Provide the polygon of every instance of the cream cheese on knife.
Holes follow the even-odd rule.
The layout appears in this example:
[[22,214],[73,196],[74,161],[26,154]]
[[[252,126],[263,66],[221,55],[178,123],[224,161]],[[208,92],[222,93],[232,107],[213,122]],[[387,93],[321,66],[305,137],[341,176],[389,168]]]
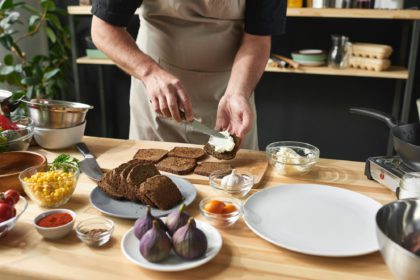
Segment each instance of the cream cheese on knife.
[[222,138],[211,136],[208,142],[210,145],[214,147],[214,151],[218,153],[230,152],[234,149],[235,145],[235,143],[233,137],[231,136],[230,135],[228,131],[221,131],[220,133],[224,135],[227,138]]

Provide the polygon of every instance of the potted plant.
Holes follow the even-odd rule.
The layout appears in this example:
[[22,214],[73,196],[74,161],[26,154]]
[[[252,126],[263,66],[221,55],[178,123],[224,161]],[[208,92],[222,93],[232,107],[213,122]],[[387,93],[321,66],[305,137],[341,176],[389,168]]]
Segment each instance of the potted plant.
[[[64,11],[56,7],[54,0],[39,0],[39,6],[30,5],[27,1],[3,0],[0,3],[0,44],[6,51],[6,55],[0,59],[0,83],[6,83],[13,88],[13,99],[17,99],[25,95],[29,99],[38,97],[45,98],[56,98],[66,91],[67,80],[70,69],[71,47],[70,35],[68,30],[60,21],[59,17],[67,14]],[[29,56],[22,50],[21,45],[24,41],[29,39],[41,31],[44,31],[48,39],[48,52]],[[24,20],[21,14],[23,10],[30,14]]]

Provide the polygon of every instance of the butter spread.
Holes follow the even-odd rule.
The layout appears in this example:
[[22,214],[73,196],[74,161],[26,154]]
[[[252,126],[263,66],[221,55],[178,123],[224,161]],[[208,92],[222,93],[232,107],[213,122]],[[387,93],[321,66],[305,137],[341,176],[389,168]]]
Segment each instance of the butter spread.
[[280,171],[283,175],[293,175],[297,174],[306,173],[310,168],[311,163],[315,157],[314,153],[309,150],[305,148],[301,150],[304,155],[301,155],[291,148],[287,147],[280,147],[276,154],[277,159],[275,165],[276,170]]
[[210,145],[214,147],[214,151],[218,153],[220,153],[229,152],[233,150],[235,146],[235,143],[233,139],[230,135],[228,131],[221,131],[220,133],[226,136],[228,138],[223,138],[211,136],[208,142]]

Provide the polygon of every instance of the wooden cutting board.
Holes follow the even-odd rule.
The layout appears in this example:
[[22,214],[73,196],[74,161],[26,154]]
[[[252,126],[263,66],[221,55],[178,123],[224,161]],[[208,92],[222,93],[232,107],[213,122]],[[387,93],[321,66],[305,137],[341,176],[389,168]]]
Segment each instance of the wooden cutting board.
[[[132,159],[137,150],[141,148],[143,149],[152,148],[169,150],[176,146],[189,147],[203,147],[200,145],[164,142],[140,141],[127,140],[108,150],[97,158],[101,168],[108,170],[115,168],[121,164]],[[258,185],[261,181],[268,168],[268,162],[264,153],[256,151],[241,149],[238,152],[235,158],[231,160],[222,162],[230,163],[238,172],[250,172],[254,177],[255,185]],[[186,175],[177,175],[186,179],[195,184],[209,184],[208,177],[195,174],[190,174]],[[201,161],[219,161],[212,157],[208,157]]]

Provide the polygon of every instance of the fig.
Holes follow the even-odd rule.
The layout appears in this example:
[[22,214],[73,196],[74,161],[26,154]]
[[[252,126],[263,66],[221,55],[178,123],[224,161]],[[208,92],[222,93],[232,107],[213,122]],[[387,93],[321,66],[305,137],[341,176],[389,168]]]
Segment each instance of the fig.
[[134,225],[134,233],[136,237],[140,240],[145,233],[152,228],[153,222],[153,220],[155,220],[159,223],[160,229],[164,230],[167,228],[166,227],[162,221],[158,218],[154,217],[151,213],[151,207],[147,205],[147,210],[146,215],[142,218],[137,219]]
[[140,245],[139,249],[142,256],[147,260],[151,262],[160,262],[167,258],[171,250],[171,243],[170,239],[164,230],[160,229],[158,221],[154,219],[153,223],[152,228],[145,233],[140,240]]
[[201,257],[206,253],[207,247],[207,239],[203,231],[202,231],[196,227],[195,220],[191,217],[186,224],[177,230],[172,237],[173,247],[176,254],[182,258],[189,260],[193,260],[197,259]]
[[184,213],[185,204],[181,204],[181,205],[177,211],[171,212],[168,216],[166,220],[166,224],[168,232],[171,236],[181,227],[187,224],[188,220],[190,217],[185,211]]

